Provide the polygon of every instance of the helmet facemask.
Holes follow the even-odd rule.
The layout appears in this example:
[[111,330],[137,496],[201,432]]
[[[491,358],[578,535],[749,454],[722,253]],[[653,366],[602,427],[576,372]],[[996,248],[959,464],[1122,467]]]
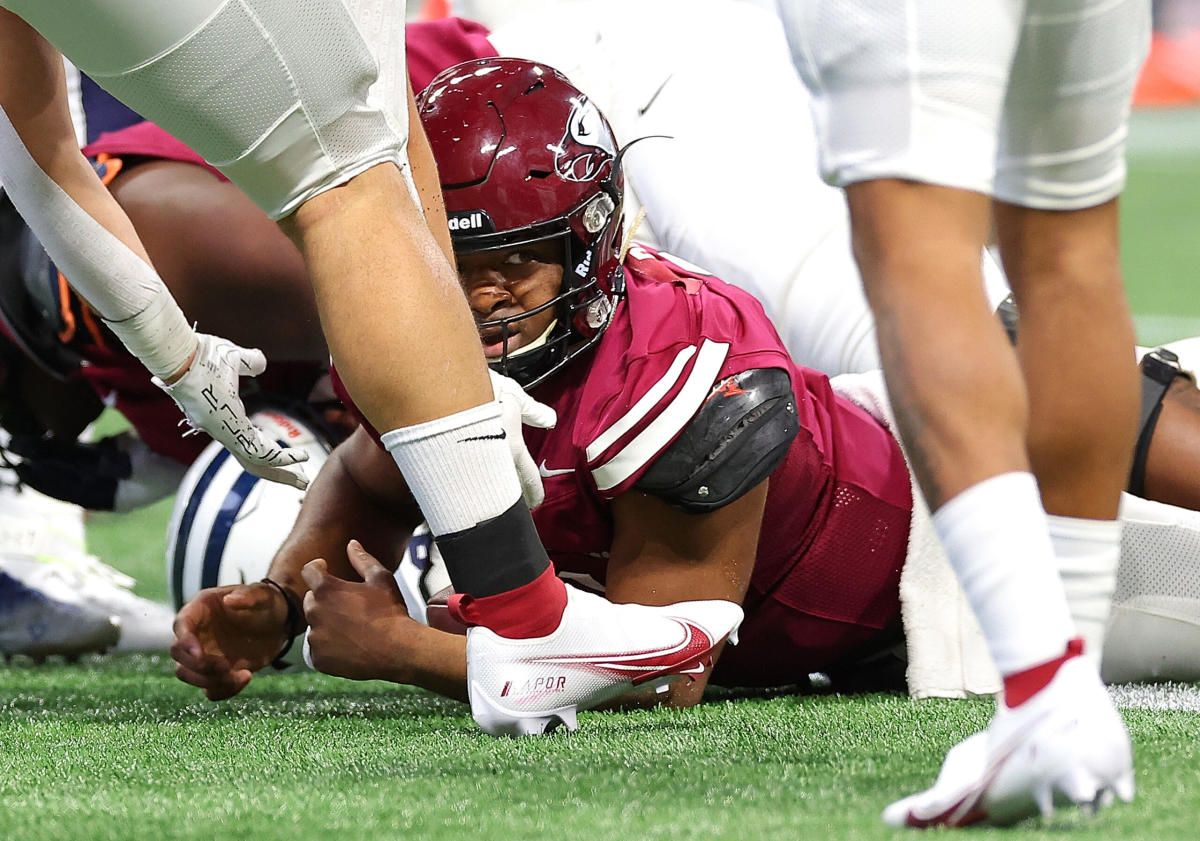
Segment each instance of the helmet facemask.
[[[455,237],[455,251],[461,255],[485,253],[553,241],[559,242],[562,278],[558,291],[547,301],[518,314],[494,319],[476,320],[479,331],[486,345],[499,344],[502,349],[499,356],[488,358],[489,368],[514,379],[526,389],[534,388],[599,342],[612,319],[623,288],[623,275],[618,271],[605,282],[588,268],[594,263],[598,243],[590,247],[576,235],[568,222],[577,219],[584,227],[593,226],[597,235],[609,230],[616,241],[605,246],[615,251],[619,246],[620,222],[613,228],[608,224],[612,214],[620,214],[620,208],[608,192],[600,192],[563,219],[560,233],[533,238],[515,237],[509,231],[502,243],[482,245],[477,242],[485,237]],[[524,323],[549,311],[553,311],[553,319],[540,335],[524,345],[509,350],[509,340]]]

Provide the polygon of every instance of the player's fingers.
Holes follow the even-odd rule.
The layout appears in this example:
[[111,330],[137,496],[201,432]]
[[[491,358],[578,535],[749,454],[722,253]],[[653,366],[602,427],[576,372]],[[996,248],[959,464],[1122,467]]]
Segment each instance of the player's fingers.
[[513,451],[514,465],[517,471],[523,498],[528,508],[532,510],[540,505],[544,500],[545,493],[542,478],[538,469],[531,456],[523,446]]
[[[248,456],[238,458],[243,467],[250,473],[262,479],[290,486],[302,491],[307,489],[309,481],[303,469],[296,466],[277,466],[253,457]],[[292,459],[293,464],[307,460],[307,452],[300,458]]]
[[557,422],[557,414],[553,408],[538,401],[522,390],[516,395],[521,411],[521,419],[523,424],[538,428],[547,429],[553,428]]
[[347,556],[352,566],[364,581],[369,584],[385,584],[390,581],[395,582],[392,574],[372,555],[366,550],[358,540],[352,538],[347,545]]
[[279,447],[275,446],[262,430],[256,426],[253,433],[258,435],[258,449],[260,453],[269,453],[269,455],[252,455],[246,457],[254,459],[261,464],[268,464],[272,467],[282,468],[308,461],[308,450],[302,450],[297,446],[289,446]]
[[177,662],[198,663],[203,656],[203,649],[196,635],[189,630],[181,630],[178,626],[178,619],[175,628],[176,640],[171,644],[170,654]]
[[194,670],[181,663],[176,663],[175,670],[176,677],[183,682],[204,690],[209,700],[219,700],[230,697],[240,691],[248,681],[236,677],[237,673],[230,672],[217,675],[208,674]]
[[218,677],[233,671],[228,661],[223,655],[212,652],[206,651],[198,643],[191,644],[177,640],[170,649],[170,654],[177,664],[182,666],[195,673],[212,677]]
[[236,612],[254,611],[270,605],[273,595],[278,592],[266,584],[255,584],[251,585],[240,586],[222,595],[222,605],[227,611]]
[[177,613],[173,621],[173,630],[177,637],[186,633],[195,634],[205,627],[209,620],[209,608],[202,595],[186,603]]
[[226,682],[205,688],[205,694],[209,701],[219,701],[227,699],[236,695],[249,683],[252,676],[251,672],[242,670],[236,673]]
[[198,673],[181,663],[176,662],[175,669],[175,674],[178,679],[185,683],[205,690],[212,682],[212,678],[207,675],[202,675]]
[[305,618],[309,625],[309,631],[316,624],[320,623],[320,615],[317,603],[317,597],[314,591],[310,589],[305,595],[302,604],[302,608]]
[[267,364],[265,355],[261,350],[256,348],[251,349],[241,348],[237,356],[238,370],[239,375],[258,376],[264,372]]
[[305,608],[309,603],[309,596],[323,585],[329,578],[326,561],[323,559],[319,558],[308,562],[301,570],[301,576],[310,589],[309,593],[305,599]]

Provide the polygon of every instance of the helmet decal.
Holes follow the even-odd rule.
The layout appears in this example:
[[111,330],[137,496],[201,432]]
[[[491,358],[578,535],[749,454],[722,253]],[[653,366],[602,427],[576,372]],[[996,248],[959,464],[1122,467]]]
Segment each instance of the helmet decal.
[[555,170],[564,180],[582,182],[595,180],[613,160],[617,153],[611,132],[604,130],[605,124],[599,110],[586,96],[579,96],[574,102],[563,137],[555,151]]

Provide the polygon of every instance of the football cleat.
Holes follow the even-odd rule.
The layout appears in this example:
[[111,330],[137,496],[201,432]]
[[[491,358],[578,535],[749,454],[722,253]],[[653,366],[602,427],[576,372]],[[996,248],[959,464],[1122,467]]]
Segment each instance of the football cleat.
[[1126,729],[1095,669],[1084,657],[1074,656],[1062,663],[1052,681],[1028,700],[1011,710],[1001,702],[987,730],[973,735],[950,750],[933,787],[889,805],[881,815],[885,823],[898,827],[955,827],[973,824],[1009,825],[1036,815],[1049,816],[1056,806],[1075,806],[1091,814],[1112,802],[1115,795],[1128,803],[1133,798],[1134,788],[1130,742]]
[[662,607],[612,603],[602,597],[567,586],[567,602],[558,628],[547,636],[525,639],[504,638],[484,627],[471,627],[467,633],[467,682],[472,715],[483,731],[495,736],[538,735],[562,725],[575,730],[577,710],[590,708],[638,687],[659,689],[680,676],[701,674],[711,662],[714,649],[728,637],[733,642],[743,614],[739,605],[719,600],[685,602]]
[[32,657],[38,663],[44,662],[47,656],[62,655],[72,660],[83,654],[104,652],[116,644],[120,635],[120,623],[105,612],[70,598],[56,598],[43,590],[28,586],[16,578],[0,570],[0,650],[6,662],[14,655],[20,654]]
[[62,603],[78,604],[97,614],[111,618],[119,631],[119,639],[105,646],[120,651],[167,652],[174,640],[173,630],[174,612],[168,605],[137,596],[129,589],[135,584],[135,580],[85,553],[61,553],[56,557],[5,558],[0,564],[7,573],[29,588],[43,593],[47,598]]

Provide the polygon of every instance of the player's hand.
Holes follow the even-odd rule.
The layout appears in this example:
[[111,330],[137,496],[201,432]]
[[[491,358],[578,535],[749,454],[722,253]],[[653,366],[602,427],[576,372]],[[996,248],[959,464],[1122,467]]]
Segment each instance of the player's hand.
[[523,424],[542,429],[553,428],[558,420],[554,409],[539,402],[527,394],[516,381],[489,369],[495,398],[500,405],[507,439],[521,485],[524,499],[530,509],[536,508],[544,499],[544,490],[539,470],[525,444],[522,428]]
[[223,338],[201,333],[195,358],[183,376],[169,385],[156,377],[153,381],[175,401],[193,428],[202,430],[226,447],[247,471],[258,477],[304,489],[309,482],[299,464],[309,457],[303,449],[281,447],[267,438],[249,419],[239,395],[239,377],[256,376],[265,371],[266,359],[260,350],[243,348]]
[[402,595],[393,575],[355,539],[347,545],[348,560],[363,580],[359,582],[346,581],[330,574],[323,559],[312,560],[303,568],[302,575],[310,589],[304,600],[304,612],[310,626],[303,647],[305,660],[311,667],[324,673],[356,680],[383,679],[404,682],[402,663],[396,662],[404,647],[395,643],[407,626],[420,627],[408,615]]
[[221,700],[237,694],[250,682],[253,673],[271,663],[287,640],[288,606],[281,592],[269,584],[257,582],[252,584],[224,586],[202,590],[179,611],[174,624],[175,640],[170,652],[176,663],[176,675],[180,680],[203,689],[210,700]]
[[21,460],[13,467],[21,481],[43,494],[93,510],[125,512],[153,503],[175,492],[186,470],[185,466],[151,451],[145,443],[129,432],[91,442],[59,438],[48,434],[14,434],[7,448]]

